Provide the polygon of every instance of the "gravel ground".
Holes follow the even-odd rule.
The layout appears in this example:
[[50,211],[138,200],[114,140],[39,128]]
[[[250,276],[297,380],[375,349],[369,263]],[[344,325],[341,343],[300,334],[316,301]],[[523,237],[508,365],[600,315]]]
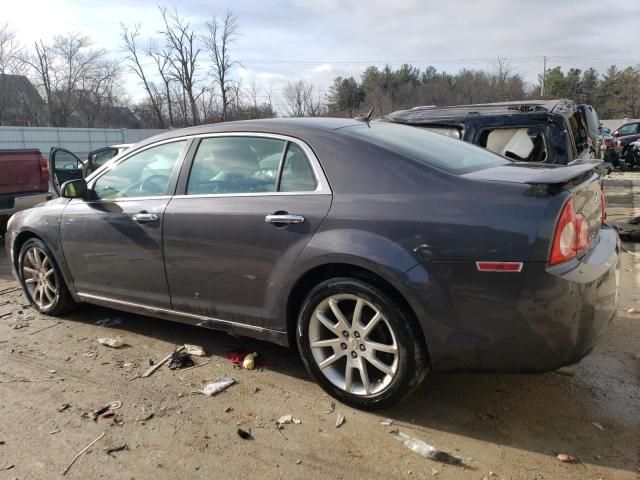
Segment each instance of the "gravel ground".
[[[73,479],[244,478],[310,478],[573,479],[635,479],[640,478],[640,313],[627,313],[633,307],[640,311],[640,247],[626,243],[623,261],[620,312],[593,353],[582,361],[573,378],[553,374],[531,375],[433,374],[412,396],[392,409],[369,414],[337,404],[333,413],[325,414],[333,400],[311,381],[294,352],[273,345],[155,319],[89,306],[59,319],[34,314],[9,274],[6,257],[0,255],[0,479],[57,479],[76,454],[104,432],[104,436],[74,463],[65,477]],[[610,219],[618,221],[639,214],[640,174],[613,174],[607,181]],[[186,371],[171,371],[164,367],[148,378],[135,378],[149,366],[183,343],[202,344],[210,355],[196,360],[207,365]],[[464,467],[441,464],[415,455],[389,434],[394,428],[462,458]],[[234,351],[255,351],[270,365],[254,371],[235,369],[225,354]],[[233,376],[238,383],[213,398],[195,393],[204,383],[223,375]],[[116,399],[122,404],[113,418],[93,420],[86,417],[96,409]],[[99,345],[96,338],[122,336],[128,346],[116,350]],[[301,419],[301,424],[286,425],[281,432],[275,428],[276,419],[289,413]],[[560,463],[554,456],[562,452],[578,458],[577,464]],[[236,433],[237,428],[251,429],[253,440],[242,440]],[[109,327],[95,324],[106,319],[118,319],[122,323]],[[125,445],[126,449],[108,455],[103,449]],[[339,412],[347,419],[339,429],[334,426]],[[394,419],[391,427],[379,424],[385,418]]]

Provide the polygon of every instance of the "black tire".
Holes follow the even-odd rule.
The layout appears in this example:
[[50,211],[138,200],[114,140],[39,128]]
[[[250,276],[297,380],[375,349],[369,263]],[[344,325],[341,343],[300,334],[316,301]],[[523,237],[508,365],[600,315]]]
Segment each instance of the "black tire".
[[[421,340],[422,334],[411,314],[386,294],[378,288],[364,281],[348,277],[339,277],[326,280],[314,287],[308,294],[301,307],[298,318],[296,332],[297,343],[303,362],[311,375],[325,391],[342,402],[356,408],[370,410],[389,407],[405,397],[418,387],[428,372],[429,367],[428,356],[424,344]],[[330,369],[339,375],[343,360],[347,370],[356,367],[349,367],[350,358],[358,362],[358,354],[362,355],[361,364],[366,364],[367,382],[372,389],[383,388],[379,391],[369,393],[365,388],[361,370],[357,370],[356,375],[360,382],[360,394],[353,392],[353,386],[347,392],[346,373],[343,387],[335,385],[337,377],[332,382],[319,366],[311,347],[310,326],[317,307],[321,308],[331,298],[354,304],[359,300],[352,300],[351,296],[364,300],[363,313],[367,308],[371,311],[370,316],[377,309],[386,321],[381,324],[382,334],[389,330],[388,338],[396,338],[381,343],[395,343],[398,358],[392,356],[391,364],[397,366],[393,376],[384,373],[365,361],[366,354],[372,355],[378,359],[375,347],[366,353],[363,345],[357,345],[358,340],[369,346],[366,338],[371,332],[365,334],[361,337],[353,326],[354,306],[352,312],[344,315],[356,331],[351,331],[351,337],[346,337],[345,343],[339,343],[343,353],[333,347],[320,347],[321,352],[331,348],[328,353],[340,358],[332,363]],[[332,330],[326,329],[330,337],[327,341],[342,342],[341,337]],[[372,369],[385,379],[371,382],[370,376]],[[327,327],[321,322],[323,326],[317,327],[317,322],[312,328],[316,332]],[[327,310],[328,315],[333,316],[332,310]],[[339,322],[335,328],[340,329]],[[345,347],[347,340],[350,346]]]
[[[43,241],[37,238],[30,238],[23,244],[19,253],[18,264],[18,275],[24,292],[32,307],[42,314],[54,316],[60,315],[71,310],[77,305],[71,296],[57,264],[51,252]],[[46,302],[43,306],[37,300],[38,294],[33,291],[32,283],[27,284],[31,278],[25,268],[32,268],[30,260],[26,258],[29,252],[35,248],[46,256],[49,262],[47,264],[53,271],[50,276],[53,277],[53,282],[49,282],[54,286],[54,293],[49,292],[53,298],[50,301],[42,292],[40,298]]]

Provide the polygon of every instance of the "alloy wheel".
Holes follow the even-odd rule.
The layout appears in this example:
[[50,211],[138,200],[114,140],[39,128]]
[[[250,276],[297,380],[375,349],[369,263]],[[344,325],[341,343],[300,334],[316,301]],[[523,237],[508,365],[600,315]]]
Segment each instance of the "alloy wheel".
[[48,255],[41,249],[35,246],[28,249],[24,255],[22,265],[22,273],[25,285],[29,295],[36,304],[40,310],[45,310],[53,306],[59,294],[59,288],[57,284],[54,267],[52,262]]
[[324,299],[317,305],[310,320],[308,333],[312,356],[321,372],[332,384],[348,393],[360,396],[377,395],[388,387],[393,381],[398,371],[399,359],[399,351],[395,333],[381,310],[370,302],[359,296],[351,294],[335,294]]

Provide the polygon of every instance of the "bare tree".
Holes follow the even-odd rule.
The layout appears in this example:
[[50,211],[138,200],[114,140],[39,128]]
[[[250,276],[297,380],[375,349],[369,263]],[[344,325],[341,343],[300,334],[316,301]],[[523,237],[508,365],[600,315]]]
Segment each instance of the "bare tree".
[[125,60],[127,61],[129,69],[139,78],[147,94],[151,107],[154,112],[160,128],[164,128],[165,124],[159,99],[159,95],[156,86],[148,78],[143,67],[139,43],[140,27],[139,23],[130,28],[121,23],[121,34],[122,48],[126,53]]
[[21,48],[16,39],[15,32],[9,29],[9,24],[0,24],[0,125],[2,125],[5,111],[9,102],[9,88],[11,83],[6,75],[17,73],[19,69]]
[[230,100],[230,94],[233,89],[233,82],[230,77],[231,68],[238,63],[231,59],[229,51],[230,46],[237,38],[239,26],[237,17],[231,11],[227,11],[221,25],[215,16],[206,23],[208,32],[202,37],[209,51],[210,57],[213,64],[213,74],[216,82],[220,90],[222,101],[222,106],[221,121],[225,121],[227,117],[228,108]]
[[286,116],[297,117],[320,116],[324,113],[324,104],[320,95],[315,93],[313,84],[305,80],[300,80],[287,83],[282,92],[283,108]]
[[506,100],[506,88],[508,81],[512,74],[514,69],[511,64],[510,60],[507,59],[498,55],[495,63],[494,64],[494,74],[497,80],[498,97],[500,101]]
[[167,56],[171,69],[171,74],[182,86],[183,103],[185,107],[188,99],[193,126],[199,123],[196,92],[198,79],[196,74],[198,57],[202,50],[198,46],[198,37],[189,23],[180,17],[175,9],[171,12],[161,6],[160,10],[166,28],[161,33],[164,37],[167,50]]
[[169,71],[170,63],[170,52],[166,49],[158,49],[152,41],[147,48],[147,55],[152,58],[156,66],[156,69],[162,81],[164,89],[164,101],[166,104],[170,127],[175,126],[173,107],[172,82],[175,81],[172,77]]
[[107,62],[107,52],[103,49],[92,49],[89,39],[76,33],[55,36],[52,44],[46,44],[41,40],[35,43],[34,54],[26,57],[27,63],[31,66],[38,84],[45,95],[47,103],[50,123],[55,126],[69,126],[73,115],[78,112],[78,108],[86,97],[86,93],[92,91],[97,92],[101,90],[100,85],[111,84],[120,73],[117,64]]

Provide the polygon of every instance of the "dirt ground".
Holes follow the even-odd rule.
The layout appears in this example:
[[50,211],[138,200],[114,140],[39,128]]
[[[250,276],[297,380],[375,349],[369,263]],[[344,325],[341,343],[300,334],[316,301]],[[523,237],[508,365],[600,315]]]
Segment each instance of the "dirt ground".
[[[295,352],[265,343],[88,305],[61,319],[37,315],[29,307],[9,272],[5,255],[0,256],[0,479],[57,479],[78,452],[104,432],[105,436],[76,461],[65,477],[72,479],[324,478],[557,479],[638,479],[640,475],[640,313],[627,313],[630,308],[640,309],[640,246],[624,244],[632,253],[623,253],[620,312],[593,353],[581,363],[574,378],[555,374],[527,375],[432,374],[412,396],[392,409],[369,414],[337,404],[333,413],[325,414],[333,400],[310,380]],[[640,174],[613,174],[607,183],[610,220],[624,219],[640,213]],[[184,371],[162,368],[149,378],[135,378],[148,367],[149,358],[158,361],[184,342],[203,345],[210,356],[196,360],[207,365]],[[445,465],[419,457],[394,439],[389,432],[396,429],[463,458],[466,467]],[[270,366],[254,371],[236,369],[225,355],[233,351],[257,351]],[[238,383],[214,398],[192,393],[220,375],[233,376]],[[122,403],[114,418],[91,420],[86,414],[114,400]],[[98,344],[98,337],[122,336],[129,346],[114,350]],[[302,420],[277,431],[274,421],[288,413]],[[560,463],[555,454],[566,453],[578,458],[577,464]],[[238,427],[251,430],[254,440],[243,440],[236,434]],[[347,420],[339,429],[335,427],[337,412],[344,414]],[[124,444],[126,449],[108,455],[104,449]],[[106,319],[122,321],[109,327],[96,324]],[[393,426],[380,425],[385,418],[393,418]]]

